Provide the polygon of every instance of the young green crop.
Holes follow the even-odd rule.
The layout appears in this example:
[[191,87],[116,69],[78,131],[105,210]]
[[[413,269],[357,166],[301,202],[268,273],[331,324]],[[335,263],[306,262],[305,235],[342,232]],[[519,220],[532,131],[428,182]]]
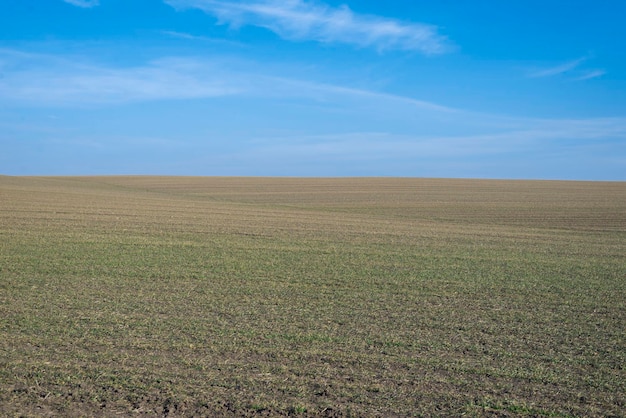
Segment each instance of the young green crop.
[[224,416],[261,415],[348,416],[622,416],[626,407],[626,279],[626,183],[359,178],[351,179],[130,177],[0,178],[0,416],[107,416],[111,415]]

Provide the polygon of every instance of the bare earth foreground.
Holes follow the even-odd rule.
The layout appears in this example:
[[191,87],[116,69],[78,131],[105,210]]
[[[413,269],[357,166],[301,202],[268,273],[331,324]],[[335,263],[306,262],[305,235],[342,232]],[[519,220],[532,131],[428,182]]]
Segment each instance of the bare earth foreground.
[[626,416],[626,183],[359,178],[355,179],[124,177],[53,178],[0,177],[0,416],[463,416]]

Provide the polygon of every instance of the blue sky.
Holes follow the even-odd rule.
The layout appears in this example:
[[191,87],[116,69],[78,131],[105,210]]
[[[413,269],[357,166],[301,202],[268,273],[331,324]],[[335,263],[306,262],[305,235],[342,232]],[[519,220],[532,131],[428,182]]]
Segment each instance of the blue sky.
[[0,174],[19,175],[126,174],[306,176],[384,176],[616,180],[626,180],[626,1],[598,1],[457,1],[185,0],[7,0],[0,2]]

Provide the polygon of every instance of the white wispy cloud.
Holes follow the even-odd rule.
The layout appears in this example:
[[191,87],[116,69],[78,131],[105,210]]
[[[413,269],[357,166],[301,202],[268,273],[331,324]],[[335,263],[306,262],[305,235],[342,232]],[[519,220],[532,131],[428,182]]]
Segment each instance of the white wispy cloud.
[[549,77],[559,75],[573,70],[578,67],[582,63],[587,60],[587,57],[581,57],[581,58],[564,63],[559,65],[530,72],[528,76],[532,78],[538,78]]
[[[389,109],[392,115],[402,114],[409,118],[407,126],[394,133],[358,133],[350,134],[332,133],[315,136],[300,134],[282,139],[273,136],[270,142],[298,152],[340,153],[353,146],[357,149],[376,151],[373,155],[466,155],[485,154],[540,147],[545,143],[603,140],[609,138],[626,142],[626,118],[575,119],[571,120],[506,117],[447,107],[439,104],[382,92],[309,80],[290,78],[264,71],[261,65],[249,62],[230,63],[195,57],[177,57],[163,58],[132,67],[121,67],[82,61],[76,57],[32,53],[16,50],[0,49],[3,76],[0,80],[0,103],[52,108],[59,107],[109,106],[119,104],[163,100],[216,99],[227,96],[267,100],[294,99],[303,104],[320,104],[326,111],[336,108],[348,111],[364,125],[368,120],[381,117],[381,109]],[[459,135],[449,135],[450,126],[454,126]],[[442,135],[422,133],[426,131],[449,132]]]
[[[237,144],[230,148],[215,152],[208,145],[204,153],[212,157],[211,166],[222,164],[224,174],[262,174],[319,175],[320,163],[327,174],[420,175],[520,175],[581,177],[580,168],[594,159],[602,161],[612,157],[614,162],[598,164],[596,177],[624,179],[619,169],[626,149],[626,118],[549,119],[510,117],[451,108],[409,97],[313,80],[285,77],[293,68],[277,72],[276,68],[249,61],[230,61],[196,57],[170,57],[123,67],[116,63],[103,64],[89,58],[66,55],[43,54],[0,48],[0,108],[7,109],[27,107],[57,112],[67,118],[89,118],[93,106],[103,109],[121,104],[162,100],[212,99],[216,101],[225,96],[237,96],[234,113],[227,107],[223,114],[225,129],[219,131],[219,142]],[[169,153],[174,144],[193,140],[195,133],[185,132],[185,122],[167,121],[170,110],[150,122],[150,126],[132,127],[133,135],[114,125],[95,139],[88,121],[82,127],[56,121],[21,122],[17,116],[0,124],[0,141],[20,141],[24,138],[59,138],[84,142],[83,148],[98,144],[109,148],[108,135],[140,137]],[[304,121],[284,124],[285,115],[270,109],[275,106],[281,109],[292,105],[304,107],[299,115]],[[176,160],[182,170],[201,170],[208,165],[198,162],[195,166]],[[185,158],[201,158],[197,143]],[[492,172],[485,172],[485,159],[497,168]],[[431,171],[416,171],[416,165],[431,167]],[[560,160],[561,168],[552,170],[552,161]],[[79,113],[86,105],[91,111]],[[511,172],[513,163],[520,168]],[[354,167],[344,172],[340,167]],[[249,119],[247,112],[256,116]]]
[[444,35],[439,34],[436,26],[419,23],[408,23],[389,18],[355,13],[347,5],[336,8],[316,1],[292,0],[263,0],[241,1],[207,0],[163,0],[167,3],[177,9],[195,8],[217,17],[220,23],[238,27],[246,25],[258,26],[271,30],[284,39],[302,41],[310,40],[327,43],[338,43],[354,45],[360,47],[371,47],[381,50],[401,50],[418,51],[425,54],[438,54],[446,52],[452,47]]
[[593,69],[595,70],[590,70],[586,71],[581,75],[579,77],[575,78],[576,81],[580,81],[587,80],[600,77],[606,74],[606,71],[601,69]]
[[580,67],[589,59],[588,55],[580,58],[563,63],[559,65],[541,69],[536,69],[528,73],[528,77],[533,78],[545,78],[566,75],[566,78],[572,81],[582,81],[597,78],[607,73],[602,69],[585,69]]
[[191,40],[209,40],[210,38],[194,35],[188,33],[175,31],[163,30],[165,31],[161,31],[162,34],[175,38]]
[[99,0],[62,0],[65,2],[75,6],[85,8],[89,8],[94,7],[99,5]]
[[[582,178],[590,173],[580,173],[576,167],[592,160],[623,159],[625,154],[620,151],[610,153],[610,149],[624,149],[618,145],[626,143],[626,118],[556,119],[533,119],[511,118],[507,121],[489,114],[475,115],[485,120],[500,120],[504,125],[497,129],[497,122],[490,130],[456,135],[446,134],[446,127],[440,127],[441,134],[424,134],[417,131],[404,133],[390,131],[382,132],[358,131],[312,135],[296,135],[257,137],[242,149],[240,157],[243,166],[253,166],[255,162],[262,161],[274,168],[288,163],[290,170],[302,175],[315,175],[321,166],[335,175],[381,175],[375,167],[387,166],[393,176],[414,173],[417,168],[430,176],[492,176],[496,175],[525,178]],[[466,115],[454,115],[454,123],[468,124],[463,119]],[[559,161],[562,166],[555,170],[547,162]],[[342,172],[339,167],[351,167],[352,171]],[[603,176],[613,175],[609,169]],[[615,167],[616,163],[612,162],[607,166]]]
[[39,106],[53,106],[97,105],[143,101],[203,98],[235,94],[241,89],[233,78],[228,76],[210,63],[183,58],[166,58],[153,61],[140,66],[130,67],[114,67],[81,62],[74,58],[41,54],[32,54],[8,50],[0,50],[0,61],[4,61],[4,75],[0,82],[0,100]]
[[242,47],[247,46],[243,43],[231,40],[223,39],[191,34],[186,32],[173,31],[169,30],[164,30],[159,32],[167,37],[191,41],[199,41],[207,43],[225,45],[231,46]]
[[348,101],[361,105],[358,101],[372,103],[394,103],[434,112],[450,112],[455,110],[435,103],[386,93],[315,81],[284,77],[262,69],[259,63],[245,61],[232,63],[197,57],[175,57],[163,58],[132,67],[111,66],[82,61],[75,57],[32,53],[8,49],[0,49],[0,60],[3,70],[3,76],[0,80],[0,100],[38,106],[61,106],[106,105],[121,103],[162,100],[196,99],[236,95],[269,98],[292,98],[320,102]]
[[[426,157],[465,157],[479,155],[509,154],[531,150],[542,150],[547,143],[560,143],[562,148],[578,145],[583,140],[585,145],[607,140],[625,142],[626,138],[626,118],[538,119],[511,118],[507,124],[517,125],[512,128],[491,132],[476,133],[464,135],[427,135],[415,133],[371,132],[353,132],[336,134],[287,136],[283,137],[257,138],[253,141],[255,154],[258,150],[264,149],[269,153],[289,150],[295,154],[307,155],[318,154],[357,155],[362,154],[371,158],[378,158],[383,156]],[[493,115],[483,114],[485,120],[494,119]]]
[[334,97],[338,97],[351,98],[355,100],[360,100],[364,103],[376,103],[379,105],[386,102],[391,102],[403,105],[408,105],[416,109],[447,113],[458,111],[456,109],[435,103],[416,99],[409,97],[397,95],[376,91],[343,86],[320,82],[308,81],[297,79],[273,76],[259,76],[260,83],[255,89],[255,93],[260,93],[267,97],[271,96],[290,97],[305,97],[315,100],[324,101]]

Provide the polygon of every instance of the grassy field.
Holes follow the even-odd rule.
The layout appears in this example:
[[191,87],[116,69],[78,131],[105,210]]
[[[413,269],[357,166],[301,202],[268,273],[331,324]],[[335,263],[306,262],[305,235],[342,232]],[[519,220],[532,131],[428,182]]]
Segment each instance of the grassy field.
[[176,178],[168,177],[0,177],[0,416],[8,416],[438,416],[626,416],[626,183],[409,179]]

